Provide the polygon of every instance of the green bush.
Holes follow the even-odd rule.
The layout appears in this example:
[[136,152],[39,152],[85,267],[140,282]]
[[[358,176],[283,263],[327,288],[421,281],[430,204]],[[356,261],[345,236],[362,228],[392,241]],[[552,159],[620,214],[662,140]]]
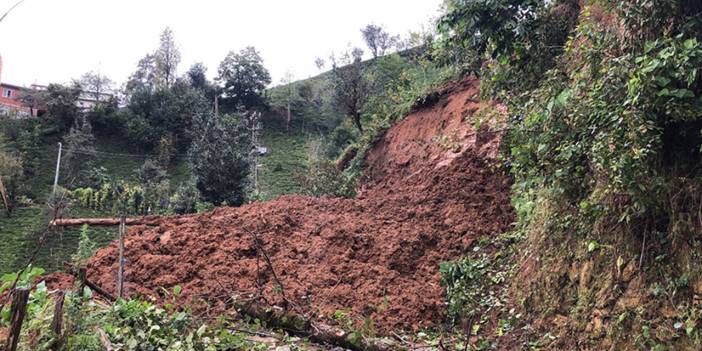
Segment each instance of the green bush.
[[172,209],[174,213],[179,214],[186,214],[193,213],[197,212],[197,204],[199,200],[199,194],[197,189],[192,183],[188,182],[180,185],[177,189],[173,195],[170,200]]
[[333,162],[322,160],[310,164],[306,173],[297,174],[296,177],[301,184],[303,193],[313,196],[323,196],[352,197],[355,193],[353,188],[350,183],[347,175],[343,172],[339,170]]

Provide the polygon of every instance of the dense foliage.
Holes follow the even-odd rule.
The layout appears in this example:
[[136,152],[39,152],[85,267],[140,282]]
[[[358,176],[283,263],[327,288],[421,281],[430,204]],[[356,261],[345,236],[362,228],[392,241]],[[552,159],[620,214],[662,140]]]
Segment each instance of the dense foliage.
[[66,149],[62,156],[62,170],[68,185],[84,184],[88,177],[87,171],[92,170],[96,156],[95,142],[91,124],[85,117],[76,119],[74,125],[63,138],[63,143]]
[[[51,331],[55,295],[47,287],[43,281],[36,284],[31,283],[44,273],[44,269],[31,267],[18,277],[16,273],[5,274],[0,279],[0,294],[18,278],[18,288],[31,289],[27,310],[27,316],[23,328],[18,350],[26,351],[58,349],[68,351],[94,351],[104,350],[108,347],[121,350],[157,350],[180,351],[249,350],[266,349],[266,345],[249,340],[245,334],[229,330],[229,325],[223,322],[207,323],[196,319],[187,310],[176,310],[172,304],[166,304],[165,308],[140,300],[118,300],[112,306],[92,301],[92,290],[86,289],[66,292],[65,297],[62,335],[56,335]],[[179,285],[168,290],[164,289],[164,295],[173,301],[183,290]],[[9,323],[9,312],[6,307],[0,317],[0,327],[6,327]],[[257,326],[246,326],[253,329]]]
[[[702,65],[702,5],[693,1],[630,0],[626,1],[544,2],[518,1],[447,1],[447,13],[440,21],[442,39],[438,54],[472,68],[481,75],[483,97],[499,99],[509,106],[510,117],[505,128],[505,157],[515,178],[513,202],[519,214],[519,229],[530,235],[526,248],[544,262],[525,282],[515,282],[517,296],[527,310],[543,316],[555,311],[572,316],[574,322],[592,329],[592,318],[598,317],[596,306],[610,304],[619,318],[602,339],[613,345],[622,342],[615,336],[633,332],[638,347],[656,349],[677,343],[679,348],[699,348],[697,327],[673,332],[674,338],[665,338],[666,322],[681,328],[696,323],[698,310],[689,300],[702,276],[694,267],[700,258],[695,249],[699,243],[702,145],[702,87],[699,69]],[[627,288],[621,273],[626,268],[639,273],[640,285]],[[641,296],[639,311],[628,310],[621,302],[631,295]],[[558,271],[590,268],[585,277],[558,276]],[[615,281],[619,286],[606,295],[608,281]],[[666,302],[657,298],[663,295],[670,297]],[[674,308],[675,314],[662,312]]]
[[195,123],[195,138],[190,153],[192,168],[196,186],[200,191],[204,199],[217,205],[226,204],[234,206],[241,205],[245,200],[250,168],[249,157],[252,150],[251,135],[248,126],[250,115],[240,113],[223,115],[205,114],[197,116]]
[[221,86],[223,95],[221,101],[222,105],[230,111],[234,111],[240,108],[248,110],[265,106],[265,101],[263,97],[263,92],[267,85],[272,81],[269,72],[263,65],[263,61],[260,55],[254,47],[248,47],[238,52],[229,52],[218,68],[218,75],[217,79]]

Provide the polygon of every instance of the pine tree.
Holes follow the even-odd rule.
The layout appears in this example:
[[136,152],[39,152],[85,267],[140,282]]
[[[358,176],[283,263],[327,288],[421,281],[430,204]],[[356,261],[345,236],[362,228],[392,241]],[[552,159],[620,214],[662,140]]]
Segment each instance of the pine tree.
[[246,192],[250,170],[250,154],[252,147],[251,137],[246,123],[247,119],[243,113],[219,115],[212,113],[198,115],[194,120],[194,131],[195,137],[190,151],[191,165],[196,185],[203,199],[217,205],[225,204],[235,206],[243,204],[246,198]]
[[173,85],[175,81],[177,73],[177,67],[181,59],[181,55],[175,43],[173,32],[168,26],[162,33],[160,39],[160,45],[155,54],[156,81],[159,86],[165,87],[169,87]]
[[68,185],[74,185],[81,182],[85,177],[85,173],[94,166],[94,162],[97,156],[97,152],[94,145],[95,139],[93,134],[91,125],[84,116],[76,119],[74,125],[64,137],[63,142],[65,147],[65,151],[62,164]]

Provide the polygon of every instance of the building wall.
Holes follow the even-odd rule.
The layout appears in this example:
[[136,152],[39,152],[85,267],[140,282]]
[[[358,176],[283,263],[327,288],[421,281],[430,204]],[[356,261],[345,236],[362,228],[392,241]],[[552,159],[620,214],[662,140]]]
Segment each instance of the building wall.
[[14,99],[18,98],[21,91],[21,90],[15,87],[11,86],[7,86],[3,84],[0,84],[1,90],[0,88],[1,97],[10,99]]

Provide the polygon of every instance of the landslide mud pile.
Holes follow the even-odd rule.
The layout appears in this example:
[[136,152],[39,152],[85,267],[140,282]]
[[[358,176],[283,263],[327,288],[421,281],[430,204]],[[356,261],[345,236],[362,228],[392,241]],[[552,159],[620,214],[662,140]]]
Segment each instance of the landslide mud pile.
[[[178,302],[192,306],[197,311],[223,311],[230,296],[237,295],[242,300],[255,298],[261,303],[283,305],[281,290],[261,251],[267,254],[284,293],[294,309],[315,318],[346,310],[357,319],[371,318],[378,331],[426,327],[442,323],[445,307],[438,268],[441,262],[459,257],[479,238],[499,234],[509,229],[514,217],[509,198],[510,180],[495,166],[499,135],[489,132],[475,133],[464,119],[478,110],[477,82],[467,81],[446,89],[434,105],[413,113],[386,133],[368,154],[366,177],[357,199],[347,199],[286,196],[273,201],[251,204],[237,208],[220,208],[210,213],[163,219],[159,227],[131,227],[126,240],[126,293],[163,299],[165,291],[178,284],[183,288]],[[110,291],[114,291],[117,266],[117,244],[99,251],[88,263],[88,278]]]

